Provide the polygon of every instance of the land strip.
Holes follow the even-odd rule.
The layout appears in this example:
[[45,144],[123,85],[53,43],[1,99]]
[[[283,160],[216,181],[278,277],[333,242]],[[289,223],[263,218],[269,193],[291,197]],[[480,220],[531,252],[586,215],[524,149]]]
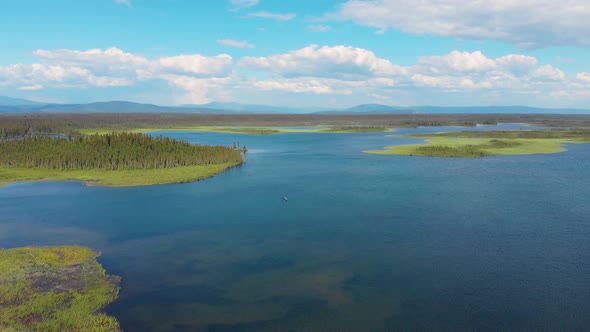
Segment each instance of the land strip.
[[365,152],[371,154],[402,155],[410,156],[475,158],[493,155],[511,155],[556,153],[566,151],[562,144],[571,143],[590,143],[590,130],[574,129],[576,130],[528,130],[506,131],[473,131],[440,133],[424,135],[408,135],[390,136],[401,138],[418,138],[425,139],[425,143],[388,146],[381,150],[370,150]]

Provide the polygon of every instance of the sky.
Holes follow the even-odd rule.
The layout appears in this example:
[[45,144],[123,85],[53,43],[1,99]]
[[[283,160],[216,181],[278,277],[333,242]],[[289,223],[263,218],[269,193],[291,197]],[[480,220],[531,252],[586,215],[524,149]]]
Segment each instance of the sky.
[[203,104],[215,101],[298,107],[347,107],[367,103],[403,106],[426,105],[449,106],[514,105],[556,108],[590,108],[590,2],[583,0],[264,0],[0,0],[0,95],[57,103],[79,103],[118,100],[164,105]]

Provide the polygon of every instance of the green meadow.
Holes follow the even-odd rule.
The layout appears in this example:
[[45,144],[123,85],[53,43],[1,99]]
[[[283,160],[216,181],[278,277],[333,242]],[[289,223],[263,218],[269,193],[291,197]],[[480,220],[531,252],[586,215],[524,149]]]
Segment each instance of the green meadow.
[[211,177],[229,168],[240,164],[236,162],[220,164],[187,166],[159,169],[140,169],[122,170],[88,169],[60,170],[41,168],[18,168],[0,167],[0,187],[15,182],[50,181],[81,181],[89,185],[95,185],[115,187],[145,186],[150,185],[191,182]]
[[566,143],[590,143],[590,131],[586,130],[537,130],[533,131],[476,131],[439,133],[427,135],[415,135],[393,136],[392,137],[425,138],[425,143],[421,144],[398,145],[386,147],[382,150],[374,150],[364,151],[365,153],[376,154],[439,157],[476,158],[494,155],[514,155],[558,153],[566,150],[562,145]]

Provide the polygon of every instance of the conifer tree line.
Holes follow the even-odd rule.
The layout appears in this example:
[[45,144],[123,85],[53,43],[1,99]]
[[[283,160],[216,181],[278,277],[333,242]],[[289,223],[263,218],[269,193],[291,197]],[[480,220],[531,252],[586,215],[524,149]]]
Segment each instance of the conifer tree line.
[[25,117],[18,118],[6,117],[0,118],[0,140],[5,139],[16,138],[39,135],[61,135],[76,134],[77,132],[72,123],[64,119],[52,118],[42,118],[38,119]]
[[230,147],[220,146],[193,145],[187,142],[163,137],[152,137],[148,135],[136,133],[112,133],[112,134],[84,136],[64,138],[37,136],[14,140],[0,141],[0,166],[32,168],[36,167],[60,170],[87,169],[91,168],[96,169],[121,170],[167,168],[195,165],[205,165],[227,163],[242,163],[241,150]]

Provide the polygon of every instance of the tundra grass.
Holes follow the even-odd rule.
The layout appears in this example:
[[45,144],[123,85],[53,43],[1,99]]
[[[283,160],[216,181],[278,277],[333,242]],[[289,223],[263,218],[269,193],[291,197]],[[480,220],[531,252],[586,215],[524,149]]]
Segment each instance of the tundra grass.
[[225,164],[201,165],[156,169],[134,170],[114,170],[94,169],[72,170],[56,170],[41,168],[16,168],[0,167],[0,186],[16,182],[49,181],[81,181],[87,184],[114,187],[126,187],[191,182],[211,177],[231,167],[238,165],[240,163],[223,163]]
[[88,331],[92,332],[121,331],[120,326],[116,319],[99,312],[107,305],[118,298],[120,278],[113,276],[109,276],[96,260],[99,254],[88,248],[77,246],[63,246],[61,247],[30,247],[0,250],[0,331],[12,331],[16,332],[33,331],[59,332],[64,331]]

